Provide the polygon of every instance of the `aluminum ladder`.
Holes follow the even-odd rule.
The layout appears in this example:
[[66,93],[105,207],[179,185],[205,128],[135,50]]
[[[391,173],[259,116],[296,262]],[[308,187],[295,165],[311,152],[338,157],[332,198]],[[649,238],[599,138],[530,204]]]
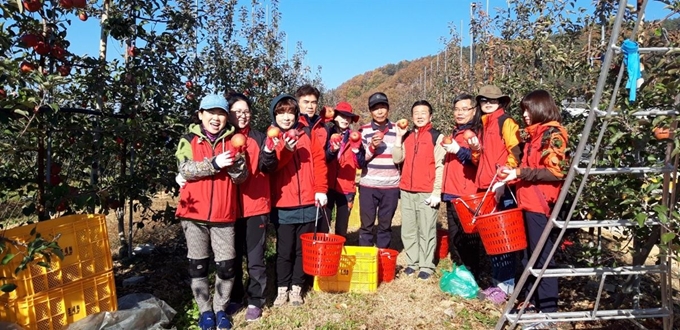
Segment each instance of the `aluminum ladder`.
[[[589,175],[663,173],[663,189],[662,204],[672,210],[673,204],[668,200],[675,200],[675,192],[671,193],[669,187],[672,178],[677,178],[678,156],[671,160],[672,141],[667,144],[664,165],[652,167],[592,168],[610,119],[620,114],[613,111],[625,67],[621,66],[606,112],[599,109],[610,66],[615,55],[621,49],[615,44],[618,40],[627,4],[627,0],[619,0],[618,8],[596,89],[578,146],[573,157],[575,161],[570,168],[551,215],[534,252],[531,256],[495,328],[501,330],[508,323],[513,330],[517,325],[546,321],[558,323],[563,322],[589,321],[623,319],[663,318],[663,328],[670,330],[672,326],[672,295],[670,281],[670,264],[668,256],[660,256],[659,265],[645,266],[644,262],[653,246],[666,229],[659,225],[658,219],[648,219],[646,224],[654,226],[653,233],[641,251],[633,257],[633,265],[620,267],[556,268],[547,269],[549,262],[553,257],[567,229],[576,228],[596,228],[624,226],[636,226],[637,222],[627,219],[595,220],[571,220],[577,203],[586,184]],[[518,298],[530,275],[536,278],[526,297],[532,297],[541,279],[548,277],[600,276],[598,291],[592,310],[546,313],[525,313],[524,306],[516,312],[512,312]],[[644,274],[660,274],[661,306],[654,308],[611,309],[607,310],[600,309],[600,302],[606,278],[612,275],[629,275],[628,287],[633,277]],[[602,119],[600,131],[586,166],[580,167],[579,161],[584,153],[591,130],[598,116]],[[559,234],[544,266],[537,270],[534,266],[551,232],[556,227],[560,229]],[[557,220],[572,183],[578,184],[574,200],[565,219]],[[678,115],[676,110],[655,110],[634,111],[633,116]],[[637,13],[637,20],[629,39],[634,40],[643,18],[648,0],[644,0]],[[666,52],[669,48],[640,48],[639,53]],[[673,120],[672,129],[677,128],[677,121]],[[575,179],[580,176],[581,182]]]

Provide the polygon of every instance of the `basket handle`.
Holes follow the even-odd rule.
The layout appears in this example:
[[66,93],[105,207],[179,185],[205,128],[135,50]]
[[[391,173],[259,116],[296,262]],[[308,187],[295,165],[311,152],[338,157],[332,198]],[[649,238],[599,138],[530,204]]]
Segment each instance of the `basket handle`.
[[319,208],[317,205],[316,209],[316,213],[314,223],[313,241],[314,242],[316,242],[317,227],[318,223],[319,215]]
[[473,225],[476,222],[476,218],[488,194],[496,180],[499,171],[495,171],[494,175],[486,191],[476,209],[474,213],[471,221]]

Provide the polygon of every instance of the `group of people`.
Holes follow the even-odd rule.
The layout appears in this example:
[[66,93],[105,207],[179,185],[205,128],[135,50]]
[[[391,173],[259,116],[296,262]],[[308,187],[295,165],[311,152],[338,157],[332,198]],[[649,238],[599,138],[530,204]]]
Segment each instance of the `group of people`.
[[[249,126],[252,113],[250,100],[242,94],[208,95],[202,99],[195,120],[179,143],[176,155],[179,163],[177,181],[181,188],[177,211],[187,242],[191,288],[200,311],[199,328],[204,329],[231,329],[230,316],[246,304],[246,322],[261,318],[267,280],[265,268],[266,229],[270,221],[276,230],[276,276],[277,294],[272,306],[304,304],[303,293],[311,283],[303,271],[300,235],[314,231],[329,232],[334,222],[334,234],[346,236],[349,218],[357,191],[355,175],[362,170],[358,187],[360,210],[359,246],[391,247],[393,217],[399,204],[402,216],[401,238],[407,263],[403,274],[427,281],[435,271],[435,253],[438,210],[441,202],[446,203],[451,256],[479,276],[479,238],[463,232],[453,204],[454,199],[490,189],[496,193],[501,208],[519,207],[524,211],[529,247],[525,253],[531,254],[542,232],[560,188],[567,140],[566,132],[560,124],[560,111],[548,91],[538,90],[527,94],[520,103],[528,137],[520,137],[519,125],[505,112],[510,105],[510,98],[493,85],[481,87],[477,97],[462,93],[453,100],[453,134],[445,136],[432,127],[433,106],[426,100],[416,101],[411,108],[412,126],[403,120],[395,123],[388,119],[390,108],[387,95],[380,92],[372,94],[367,101],[372,120],[355,131],[351,127],[360,117],[348,102],[319,108],[320,91],[311,85],[303,85],[292,95],[282,94],[272,100],[270,106],[271,125],[266,132],[260,132]],[[502,303],[514,288],[516,253],[491,256],[493,286],[483,291],[486,297],[497,303]],[[527,303],[539,311],[554,311],[557,307],[557,279],[543,279],[536,293]],[[216,270],[214,296],[210,292],[209,273],[211,252]],[[248,282],[243,284],[242,258],[247,260]],[[536,266],[541,267],[551,247],[550,242]],[[517,205],[511,196],[510,190],[516,190]]]

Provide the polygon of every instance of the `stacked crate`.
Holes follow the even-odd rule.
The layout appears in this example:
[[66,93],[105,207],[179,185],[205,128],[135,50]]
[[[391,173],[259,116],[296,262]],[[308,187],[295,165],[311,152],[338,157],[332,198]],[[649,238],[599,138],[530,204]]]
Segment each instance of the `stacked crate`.
[[56,237],[64,255],[64,260],[52,255],[49,269],[36,264],[44,260],[35,260],[24,270],[16,274],[15,270],[21,262],[23,255],[17,254],[9,263],[0,266],[0,277],[17,285],[16,291],[0,294],[0,320],[19,324],[27,329],[53,330],[62,328],[88,315],[104,311],[114,311],[117,306],[111,254],[104,215],[72,215],[4,231],[2,235],[9,239],[20,243],[30,241],[34,233],[39,233],[43,239],[49,241]]
[[378,249],[373,247],[344,246],[337,275],[331,276],[315,276],[313,289],[316,291],[331,292],[354,292],[363,293],[376,292],[378,285]]

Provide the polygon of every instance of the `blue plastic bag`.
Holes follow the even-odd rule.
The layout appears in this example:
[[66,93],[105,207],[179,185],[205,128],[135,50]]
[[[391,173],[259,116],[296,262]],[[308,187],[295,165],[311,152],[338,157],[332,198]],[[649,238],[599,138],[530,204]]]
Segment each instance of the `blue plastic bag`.
[[460,296],[467,299],[471,299],[476,298],[479,288],[475,280],[473,275],[464,265],[458,266],[455,263],[451,272],[444,271],[444,274],[440,280],[440,289],[444,292]]

